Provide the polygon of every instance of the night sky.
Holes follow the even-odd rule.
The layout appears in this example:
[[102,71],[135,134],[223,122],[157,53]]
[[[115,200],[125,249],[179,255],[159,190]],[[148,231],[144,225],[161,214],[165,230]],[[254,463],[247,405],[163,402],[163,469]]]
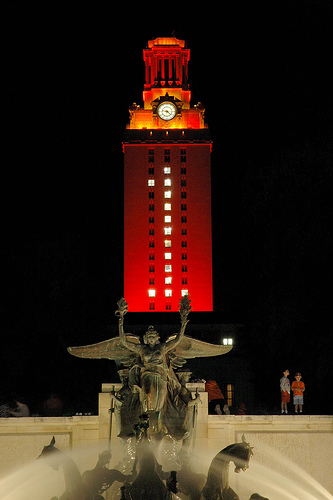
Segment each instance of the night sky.
[[[327,396],[333,385],[332,373],[331,268],[332,232],[328,217],[331,198],[333,103],[331,2],[267,2],[264,10],[251,2],[230,2],[219,4],[219,10],[199,10],[188,20],[188,11],[174,11],[172,6],[158,12],[128,12],[112,8],[58,2],[35,6],[27,2],[9,2],[4,18],[1,74],[5,85],[2,95],[3,139],[1,179],[2,286],[1,389],[3,396],[14,392],[24,396],[34,412],[50,390],[59,392],[71,411],[94,411],[101,383],[117,379],[114,362],[75,359],[66,353],[67,346],[94,343],[114,335],[109,326],[116,325],[115,304],[123,294],[123,160],[121,143],[128,117],[128,107],[134,102],[141,103],[144,78],[142,50],[150,38],[174,35],[185,40],[192,53],[188,71],[193,104],[202,101],[213,140],[212,167],[214,292],[214,313],[191,313],[191,323],[236,323],[245,325],[235,358],[240,371],[244,362],[250,362],[256,403],[270,408],[279,401],[278,381],[287,365],[293,381],[294,371],[301,371],[308,390],[308,404],[313,412],[332,413],[333,407]],[[127,324],[178,323],[178,314],[127,314]]]

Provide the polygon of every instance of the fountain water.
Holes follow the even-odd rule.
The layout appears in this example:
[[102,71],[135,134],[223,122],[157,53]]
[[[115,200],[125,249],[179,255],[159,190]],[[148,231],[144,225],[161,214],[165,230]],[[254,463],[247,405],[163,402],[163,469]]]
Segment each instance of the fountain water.
[[[237,443],[226,448],[211,461],[211,457],[202,450],[199,455],[202,468],[196,469],[192,466],[195,456],[188,454],[180,444],[166,438],[159,442],[155,440],[150,441],[144,430],[137,438],[137,456],[133,465],[134,474],[122,474],[123,463],[119,462],[120,456],[114,456],[112,462],[118,465],[107,467],[108,457],[99,447],[91,447],[64,453],[49,450],[57,443],[51,443],[45,447],[44,460],[39,459],[4,478],[0,482],[0,500],[100,500],[105,497],[109,500],[116,500],[132,498],[134,500],[164,499],[199,500],[261,499],[278,500],[333,500],[333,496],[294,463],[268,446],[257,443],[249,467],[248,458],[251,454],[251,450],[247,443]],[[177,472],[178,493],[168,492],[167,484],[172,485],[173,478],[171,472],[175,468]],[[110,487],[102,496],[95,490],[91,496],[91,484],[99,484],[101,492],[105,486],[109,476]],[[267,465],[263,465],[256,460],[256,452],[266,460]],[[212,462],[207,476],[200,471],[207,470],[208,462]],[[82,484],[90,484],[88,494],[85,489],[81,489]],[[235,471],[230,467],[229,462],[235,462]],[[248,470],[244,473],[234,473],[244,468]],[[81,474],[88,467],[90,472]],[[262,496],[253,494],[258,491]],[[113,473],[117,469],[115,480]],[[162,468],[158,463],[164,463]],[[123,483],[125,487],[121,493]],[[72,473],[72,477],[67,476]]]

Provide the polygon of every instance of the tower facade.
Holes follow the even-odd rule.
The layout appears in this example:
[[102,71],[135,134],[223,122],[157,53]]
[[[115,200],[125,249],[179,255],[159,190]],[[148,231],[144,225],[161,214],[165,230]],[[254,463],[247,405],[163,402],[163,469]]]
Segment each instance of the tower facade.
[[130,108],[130,120],[126,130],[123,144],[124,166],[124,295],[132,310],[137,312],[156,311],[177,311],[180,298],[187,293],[190,297],[193,311],[209,311],[213,310],[212,275],[211,195],[210,157],[212,144],[208,128],[204,121],[204,108],[200,103],[191,107],[191,94],[188,82],[188,63],[191,55],[183,40],[171,37],[151,39],[143,53],[145,64],[145,81],[143,93],[143,107],[134,103]]

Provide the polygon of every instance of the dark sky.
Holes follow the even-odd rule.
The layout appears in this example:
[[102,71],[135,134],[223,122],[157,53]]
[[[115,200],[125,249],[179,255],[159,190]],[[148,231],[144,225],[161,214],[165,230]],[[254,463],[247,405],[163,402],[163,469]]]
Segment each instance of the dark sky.
[[[142,50],[153,37],[175,35],[186,40],[191,52],[189,75],[193,105],[200,100],[206,107],[206,117],[214,142],[212,159],[214,291],[214,313],[209,315],[192,314],[191,322],[244,323],[247,328],[243,348],[252,359],[255,384],[260,387],[260,377],[278,378],[286,363],[294,370],[301,370],[322,389],[330,375],[332,347],[331,308],[331,229],[328,216],[331,196],[333,106],[331,2],[268,2],[263,11],[249,2],[222,2],[218,11],[201,9],[188,19],[188,11],[134,12],[115,12],[113,8],[56,3],[35,6],[27,2],[10,2],[6,10],[2,53],[4,159],[1,171],[3,292],[2,311],[2,392],[16,391],[35,404],[53,387],[70,399],[82,398],[89,407],[102,382],[115,373],[110,363],[75,359],[66,354],[66,346],[97,342],[111,336],[106,327],[116,323],[113,314],[116,303],[123,293],[123,182],[121,141],[128,118],[128,106],[133,102],[141,103],[144,75]],[[128,320],[134,324],[151,324],[152,318],[133,314]],[[155,323],[178,322],[177,316],[153,317]]]

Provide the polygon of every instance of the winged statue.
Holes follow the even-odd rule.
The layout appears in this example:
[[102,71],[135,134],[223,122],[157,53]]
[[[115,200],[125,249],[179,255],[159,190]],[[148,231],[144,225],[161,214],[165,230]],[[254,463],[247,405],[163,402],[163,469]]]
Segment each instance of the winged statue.
[[115,313],[118,318],[119,336],[111,339],[94,344],[68,348],[69,354],[83,358],[108,359],[120,362],[129,369],[129,387],[140,394],[141,412],[160,412],[164,409],[167,399],[173,399],[180,388],[180,384],[173,370],[182,367],[190,358],[216,356],[225,354],[231,350],[232,346],[215,345],[185,336],[185,329],[188,322],[187,318],[191,308],[189,296],[185,295],[180,301],[179,309],[181,320],[181,326],[179,332],[168,337],[165,342],[160,342],[160,336],[153,326],[149,326],[147,331],[143,336],[143,344],[138,336],[124,332],[124,317],[128,310],[128,305],[123,297],[117,304],[118,308]]

